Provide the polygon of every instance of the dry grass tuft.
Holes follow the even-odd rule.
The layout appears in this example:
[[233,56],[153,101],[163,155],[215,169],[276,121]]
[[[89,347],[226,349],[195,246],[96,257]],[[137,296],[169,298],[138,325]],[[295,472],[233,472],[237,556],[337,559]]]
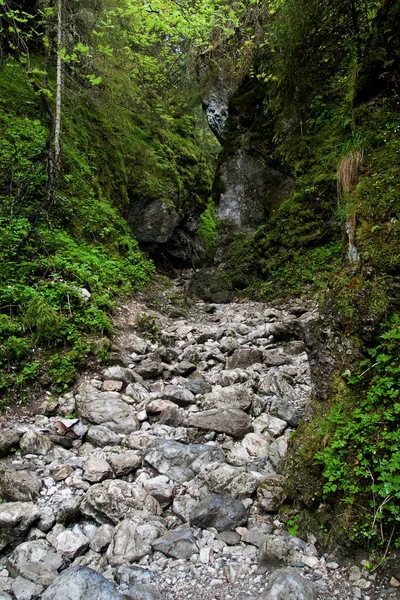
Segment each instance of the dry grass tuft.
[[359,170],[362,160],[362,154],[359,150],[348,154],[343,158],[338,167],[337,172],[337,190],[339,198],[344,195],[349,193],[356,185],[358,181],[358,176]]

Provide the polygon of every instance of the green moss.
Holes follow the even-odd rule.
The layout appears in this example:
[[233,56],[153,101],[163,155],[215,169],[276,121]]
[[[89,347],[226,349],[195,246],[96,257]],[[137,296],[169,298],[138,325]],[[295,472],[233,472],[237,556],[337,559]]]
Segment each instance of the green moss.
[[201,215],[198,229],[197,234],[201,237],[203,241],[204,247],[209,258],[213,258],[216,250],[216,226],[217,228],[215,208],[213,201],[210,199],[208,203],[207,208]]

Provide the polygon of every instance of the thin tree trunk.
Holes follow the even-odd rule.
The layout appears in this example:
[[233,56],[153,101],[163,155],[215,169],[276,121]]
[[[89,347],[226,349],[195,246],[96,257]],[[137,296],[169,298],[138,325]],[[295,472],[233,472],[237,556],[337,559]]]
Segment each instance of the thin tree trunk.
[[62,73],[63,63],[61,54],[62,48],[62,0],[57,0],[57,64],[56,71],[57,75],[56,90],[56,99],[55,122],[54,140],[55,162],[55,168],[59,171],[61,163],[60,161],[61,147],[61,116],[62,94]]

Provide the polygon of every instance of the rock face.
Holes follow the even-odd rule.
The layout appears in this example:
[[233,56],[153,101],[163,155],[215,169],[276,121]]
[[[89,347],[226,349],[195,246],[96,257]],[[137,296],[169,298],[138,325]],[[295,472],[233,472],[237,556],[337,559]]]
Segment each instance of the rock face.
[[217,175],[220,181],[220,187],[221,191],[217,202],[217,217],[221,220],[227,220],[235,226],[241,228],[254,228],[264,223],[268,215],[280,202],[289,197],[294,185],[293,179],[289,176],[272,167],[261,156],[255,156],[244,147],[239,146],[234,155],[225,155],[220,163]]
[[[236,228],[254,228],[263,223],[274,208],[290,195],[294,184],[292,177],[279,168],[276,164],[272,164],[269,158],[274,141],[268,138],[268,132],[264,130],[261,138],[257,129],[258,119],[264,110],[262,85],[256,81],[246,80],[234,88],[227,92],[227,84],[217,81],[214,87],[208,91],[203,101],[206,116],[211,129],[223,145],[215,180],[214,187],[216,198],[217,215],[219,219],[227,219]],[[254,147],[259,150],[256,154]]]
[[131,226],[136,239],[140,242],[161,244],[167,242],[170,238],[181,220],[177,211],[160,200],[155,200],[149,204],[145,204],[138,202],[132,205],[128,214],[128,221]]

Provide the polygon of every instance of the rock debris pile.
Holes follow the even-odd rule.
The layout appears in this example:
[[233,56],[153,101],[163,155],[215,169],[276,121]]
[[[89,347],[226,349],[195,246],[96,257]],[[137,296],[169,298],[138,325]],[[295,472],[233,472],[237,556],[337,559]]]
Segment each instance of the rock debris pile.
[[228,600],[277,599],[310,600],[335,596],[364,599],[396,597],[396,587],[376,591],[374,579],[361,565],[346,570],[327,555],[318,555],[313,537],[305,541],[287,533],[276,514],[286,498],[286,481],[278,472],[286,453],[289,437],[301,419],[311,391],[309,364],[300,332],[315,316],[312,310],[296,306],[281,311],[258,304],[209,305],[197,303],[185,319],[175,320],[159,315],[158,341],[154,344],[130,332],[118,362],[100,375],[81,383],[75,392],[45,402],[36,418],[17,423],[4,423],[0,433],[0,552],[0,600],[57,600],[175,600],[179,599]]

